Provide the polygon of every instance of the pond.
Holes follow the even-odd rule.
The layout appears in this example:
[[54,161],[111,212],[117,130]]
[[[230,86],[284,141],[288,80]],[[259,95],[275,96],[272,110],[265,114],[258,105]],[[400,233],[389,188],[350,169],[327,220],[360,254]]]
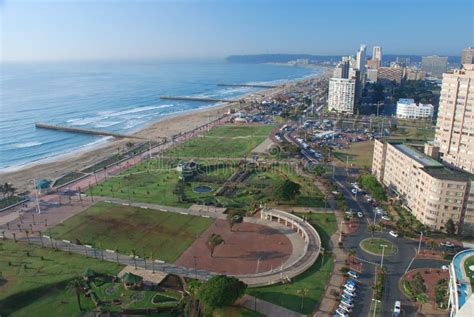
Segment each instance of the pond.
[[202,185],[194,187],[194,192],[201,193],[208,193],[212,191],[212,188],[209,186]]

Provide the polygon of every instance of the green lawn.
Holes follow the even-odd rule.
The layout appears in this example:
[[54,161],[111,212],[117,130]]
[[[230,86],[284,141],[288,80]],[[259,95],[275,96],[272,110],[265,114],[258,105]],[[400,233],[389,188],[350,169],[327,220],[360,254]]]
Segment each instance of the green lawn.
[[373,156],[374,142],[372,141],[365,141],[363,142],[359,142],[353,143],[346,149],[341,149],[333,152],[334,156],[342,162],[346,163],[348,157],[348,163],[358,167],[371,167],[372,163]]
[[378,255],[382,255],[383,247],[382,249],[381,245],[386,245],[384,252],[384,255],[389,255],[393,254],[396,250],[395,246],[389,241],[385,239],[379,238],[369,238],[361,241],[361,248],[365,251]]
[[207,218],[153,210],[149,210],[133,207],[110,204],[103,202],[99,202],[82,212],[70,218],[64,222],[54,227],[51,232],[54,239],[66,239],[74,242],[79,241],[83,243],[91,244],[104,249],[118,249],[120,253],[131,254],[134,249],[137,255],[150,257],[152,253],[154,258],[170,262],[174,262],[214,220]]
[[[82,256],[44,248],[22,242],[15,243],[9,240],[0,242],[0,270],[2,278],[0,282],[0,316],[81,316],[74,293],[70,292],[65,289],[69,280],[77,276],[81,276],[85,268],[90,268],[97,272],[116,275],[123,267],[111,262],[103,262],[99,260]],[[84,296],[83,302],[86,309],[94,309],[92,302],[87,301]]]
[[212,316],[215,317],[261,317],[265,316],[259,313],[242,307],[236,306],[227,306],[229,307],[215,309],[213,312]]
[[[315,308],[320,302],[324,292],[325,286],[329,279],[333,268],[333,261],[330,255],[326,254],[323,264],[321,268],[321,257],[317,260],[315,264],[302,274],[296,277],[288,284],[280,284],[264,287],[247,289],[247,292],[259,298],[304,314],[311,314]],[[329,237],[336,231],[336,220],[334,214],[330,213],[319,213],[307,214],[303,214],[308,217],[310,222],[318,231],[321,237],[323,245],[327,246]],[[301,308],[301,297],[298,293],[298,291],[305,288],[309,290],[303,301],[303,308]]]
[[166,152],[164,155],[169,155],[183,157],[243,157],[247,155],[258,145],[263,142],[274,127],[273,125],[233,125],[229,124],[214,128],[200,137],[195,138]]
[[416,127],[412,127],[408,128],[400,128],[392,132],[388,140],[401,140],[399,141],[410,140],[424,141],[433,140],[435,132],[435,127],[430,128]]

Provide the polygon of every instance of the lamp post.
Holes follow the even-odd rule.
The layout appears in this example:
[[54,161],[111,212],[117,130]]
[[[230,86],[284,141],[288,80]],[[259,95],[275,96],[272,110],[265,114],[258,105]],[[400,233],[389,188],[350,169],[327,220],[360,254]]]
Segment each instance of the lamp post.
[[382,252],[381,263],[380,265],[382,269],[383,267],[384,251],[385,247],[389,247],[386,245],[385,245],[381,244],[380,247],[382,247]]
[[341,221],[340,224],[340,231],[339,242],[343,241],[342,240],[342,233],[343,231],[342,226],[345,222],[346,221]]
[[421,231],[420,234],[419,242],[418,247],[417,254],[421,253],[420,252],[421,245],[423,236],[423,231]]

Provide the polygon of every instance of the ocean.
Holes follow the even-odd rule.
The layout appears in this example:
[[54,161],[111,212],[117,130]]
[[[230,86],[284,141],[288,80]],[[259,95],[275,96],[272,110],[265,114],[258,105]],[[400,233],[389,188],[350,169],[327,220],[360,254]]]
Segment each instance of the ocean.
[[108,138],[40,129],[35,129],[34,122],[41,122],[125,133],[137,131],[167,115],[216,105],[212,103],[187,101],[160,100],[159,95],[173,95],[224,98],[233,98],[259,89],[255,88],[217,87],[217,83],[234,84],[274,84],[319,74],[321,70],[317,68],[301,67],[267,64],[236,64],[228,63],[223,60],[206,61],[77,62],[33,63],[5,63],[1,65],[0,76],[0,172],[18,169],[22,165],[39,161],[86,147],[91,147],[101,142],[106,142]]

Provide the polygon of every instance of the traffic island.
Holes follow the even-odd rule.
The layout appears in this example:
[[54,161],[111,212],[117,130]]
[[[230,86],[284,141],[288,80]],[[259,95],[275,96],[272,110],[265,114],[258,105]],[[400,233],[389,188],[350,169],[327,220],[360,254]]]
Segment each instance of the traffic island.
[[373,255],[380,256],[384,255],[385,256],[389,256],[395,253],[397,249],[394,244],[387,240],[382,238],[368,238],[361,241],[360,244],[361,249],[365,252]]

